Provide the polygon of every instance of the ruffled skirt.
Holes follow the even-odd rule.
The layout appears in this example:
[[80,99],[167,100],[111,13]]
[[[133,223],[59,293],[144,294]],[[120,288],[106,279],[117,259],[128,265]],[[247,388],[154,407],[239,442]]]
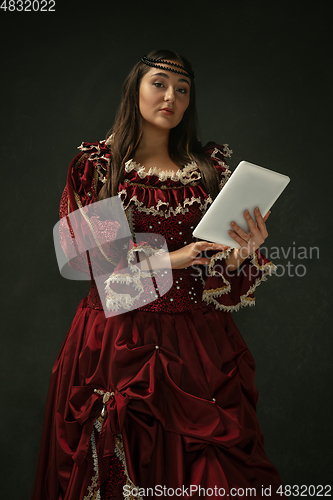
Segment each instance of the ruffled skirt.
[[103,311],[87,307],[84,299],[80,304],[52,371],[34,495],[35,500],[84,500],[96,498],[123,498],[123,485],[137,497],[149,489],[150,498],[169,498],[174,490],[174,497],[209,498],[228,498],[244,498],[246,489],[253,488],[251,497],[262,498],[262,488],[271,488],[271,498],[282,498],[276,491],[281,483],[278,473],[265,455],[262,436],[255,410],[258,395],[254,382],[255,363],[230,314],[209,306],[181,313],[150,313],[138,309],[107,319]]

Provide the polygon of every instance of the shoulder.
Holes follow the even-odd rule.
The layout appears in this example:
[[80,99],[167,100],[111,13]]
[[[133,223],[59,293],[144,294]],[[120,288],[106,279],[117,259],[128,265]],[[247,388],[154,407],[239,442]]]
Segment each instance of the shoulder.
[[108,166],[110,162],[111,152],[107,140],[92,142],[82,142],[78,149],[81,151],[74,157],[69,166],[67,181],[67,187],[68,191],[72,191],[75,198],[79,198],[80,202],[85,205],[92,201],[96,201],[98,193],[101,188],[106,181]]

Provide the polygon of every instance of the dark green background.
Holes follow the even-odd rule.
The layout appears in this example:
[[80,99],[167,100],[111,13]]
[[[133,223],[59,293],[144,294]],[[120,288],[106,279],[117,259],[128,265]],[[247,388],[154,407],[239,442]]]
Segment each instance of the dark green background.
[[273,208],[268,224],[269,234],[267,245],[273,247],[319,247],[319,259],[275,258],[275,264],[306,265],[305,277],[285,276],[271,278],[257,290],[257,307],[235,313],[234,317],[257,363],[256,381],[259,392],[258,415],[265,438],[266,452],[279,471],[285,484],[327,485],[332,475],[332,323],[329,313],[332,294],[331,251],[332,233],[331,198],[332,194],[331,109],[332,53],[330,2],[270,1],[122,1],[63,1],[56,1],[56,13],[0,11],[2,65],[1,88],[2,247],[1,384],[1,470],[3,477],[0,498],[19,500],[29,497],[39,446],[49,378],[53,364],[80,300],[88,290],[88,282],[66,281],[60,277],[53,248],[52,229],[57,220],[59,201],[66,179],[67,167],[81,142],[102,139],[112,124],[124,78],[141,56],[156,48],[169,48],[179,51],[192,61],[196,75],[202,142],[228,143],[234,153],[230,164],[233,169],[243,159],[289,175],[292,182]]

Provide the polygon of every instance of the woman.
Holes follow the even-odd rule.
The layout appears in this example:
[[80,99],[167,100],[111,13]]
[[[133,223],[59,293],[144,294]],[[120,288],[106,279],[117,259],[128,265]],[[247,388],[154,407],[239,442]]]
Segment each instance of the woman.
[[[60,215],[69,227],[67,240],[62,229],[62,244],[71,266],[93,277],[89,294],[80,304],[52,372],[34,495],[34,499],[68,500],[181,496],[185,497],[242,498],[247,488],[252,488],[251,496],[263,497],[262,488],[271,488],[271,498],[282,498],[276,491],[281,486],[278,473],[265,455],[262,436],[255,412],[257,393],[254,383],[254,362],[230,314],[241,306],[254,305],[253,291],[275,267],[257,250],[267,236],[265,220],[257,209],[255,222],[248,213],[244,213],[249,229],[247,233],[233,223],[229,233],[240,246],[239,250],[193,239],[192,231],[230,175],[225,159],[231,155],[228,147],[209,143],[203,148],[197,137],[194,76],[189,61],[177,54],[166,50],[152,52],[135,65],[124,84],[123,97],[113,129],[103,141],[81,144],[80,152],[70,164],[67,184],[61,200]],[[112,199],[120,199],[132,233],[127,240],[117,217],[103,217],[95,208]],[[69,247],[75,236],[75,248],[82,247],[75,258],[70,257]],[[139,263],[138,254],[150,257]],[[161,251],[165,239],[169,253]]]

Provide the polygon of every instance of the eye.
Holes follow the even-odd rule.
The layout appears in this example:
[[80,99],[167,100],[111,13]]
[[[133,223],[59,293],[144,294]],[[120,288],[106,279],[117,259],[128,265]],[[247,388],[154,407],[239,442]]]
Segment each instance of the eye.
[[179,88],[178,91],[182,94],[186,94],[187,93],[187,89],[185,88]]
[[153,82],[153,85],[157,87],[158,88],[159,88],[163,87],[163,83],[159,82]]

